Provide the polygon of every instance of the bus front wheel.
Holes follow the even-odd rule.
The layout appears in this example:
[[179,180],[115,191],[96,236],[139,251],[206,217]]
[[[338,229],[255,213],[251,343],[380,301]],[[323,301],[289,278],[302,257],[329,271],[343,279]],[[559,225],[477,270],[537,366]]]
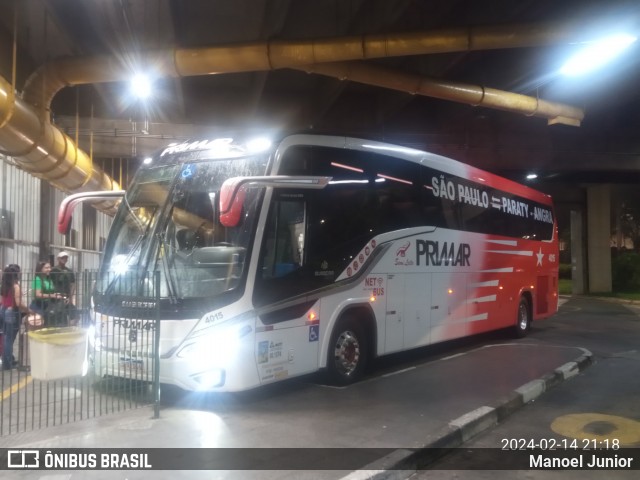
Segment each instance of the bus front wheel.
[[364,328],[353,318],[345,318],[338,323],[333,331],[329,345],[327,361],[327,372],[330,383],[337,385],[347,385],[353,383],[362,377],[366,366],[368,352],[367,347],[367,340]]
[[516,324],[515,329],[515,336],[518,338],[522,338],[526,336],[530,328],[531,322],[531,310],[527,298],[521,297],[518,307],[517,314]]

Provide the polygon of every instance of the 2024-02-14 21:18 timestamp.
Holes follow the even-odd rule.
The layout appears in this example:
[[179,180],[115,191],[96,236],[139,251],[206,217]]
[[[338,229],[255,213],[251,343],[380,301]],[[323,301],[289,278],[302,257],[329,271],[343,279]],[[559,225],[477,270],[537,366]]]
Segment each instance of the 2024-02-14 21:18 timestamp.
[[504,438],[500,440],[502,450],[597,450],[616,450],[620,449],[620,439],[570,439],[566,438],[562,439],[549,438],[535,439],[513,438]]

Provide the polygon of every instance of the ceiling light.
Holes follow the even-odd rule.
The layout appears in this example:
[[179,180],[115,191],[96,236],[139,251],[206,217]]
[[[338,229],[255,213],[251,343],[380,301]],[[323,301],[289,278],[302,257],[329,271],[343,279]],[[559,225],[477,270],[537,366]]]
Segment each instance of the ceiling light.
[[636,41],[637,37],[626,34],[619,34],[602,39],[598,41],[590,42],[580,51],[568,60],[560,69],[560,73],[569,76],[574,76],[584,74],[602,66],[617,56],[626,48]]
[[354,167],[335,162],[331,162],[331,166],[335,166],[336,167],[354,171],[361,173],[364,173],[364,170],[359,168]]
[[411,185],[413,185],[413,182],[407,180],[394,177],[387,175],[381,174],[377,174],[377,176],[381,178],[390,180],[406,184]]
[[526,179],[529,180],[537,179],[538,175],[534,173],[530,173],[526,175]]
[[272,143],[270,139],[262,137],[258,137],[260,138],[255,138],[247,142],[247,148],[250,152],[255,153],[261,152],[266,150],[270,148]]
[[151,94],[152,91],[150,78],[143,74],[138,74],[133,77],[130,84],[131,93],[138,98],[143,99],[148,98]]

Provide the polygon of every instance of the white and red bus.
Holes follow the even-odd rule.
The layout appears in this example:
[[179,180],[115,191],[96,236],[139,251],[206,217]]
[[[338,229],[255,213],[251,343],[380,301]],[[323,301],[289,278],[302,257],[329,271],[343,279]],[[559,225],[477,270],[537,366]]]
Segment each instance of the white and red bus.
[[[324,369],[338,385],[358,380],[371,358],[492,330],[511,327],[518,336],[524,336],[532,323],[557,311],[558,251],[557,230],[551,197],[533,189],[439,155],[368,140],[332,136],[292,135],[273,145],[266,140],[207,139],[169,146],[140,168],[121,202],[106,244],[101,273],[93,293],[97,345],[104,351],[96,365],[101,374],[118,374],[123,366],[142,368],[150,355],[136,350],[140,336],[154,327],[144,316],[160,318],[160,381],[190,390],[237,391]],[[140,283],[125,278],[157,271],[159,302],[138,302]],[[115,344],[128,346],[127,358]]]

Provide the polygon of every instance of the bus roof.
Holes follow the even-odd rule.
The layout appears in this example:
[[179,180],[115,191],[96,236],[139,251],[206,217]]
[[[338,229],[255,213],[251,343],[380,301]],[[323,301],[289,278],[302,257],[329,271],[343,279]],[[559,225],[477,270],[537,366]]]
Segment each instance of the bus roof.
[[257,153],[275,152],[276,161],[287,148],[299,145],[327,147],[366,151],[401,159],[431,167],[446,173],[470,180],[477,183],[513,193],[546,205],[552,205],[551,196],[528,186],[459,161],[437,154],[404,146],[367,139],[335,135],[296,133],[283,136],[274,141],[263,135],[244,136],[232,136],[192,139],[179,143],[170,144],[155,154],[156,157],[170,156],[178,154],[213,151],[221,158],[232,158]]

